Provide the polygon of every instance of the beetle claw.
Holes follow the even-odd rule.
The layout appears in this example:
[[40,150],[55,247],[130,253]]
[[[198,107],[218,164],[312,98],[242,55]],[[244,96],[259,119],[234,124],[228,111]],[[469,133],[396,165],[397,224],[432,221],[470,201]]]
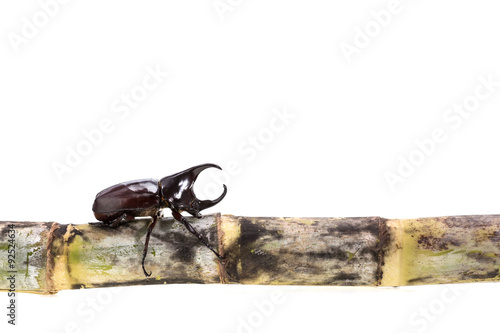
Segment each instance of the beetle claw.
[[152,272],[149,272],[149,273],[145,270],[144,263],[142,266],[144,274],[147,276],[145,277],[150,277],[152,274]]

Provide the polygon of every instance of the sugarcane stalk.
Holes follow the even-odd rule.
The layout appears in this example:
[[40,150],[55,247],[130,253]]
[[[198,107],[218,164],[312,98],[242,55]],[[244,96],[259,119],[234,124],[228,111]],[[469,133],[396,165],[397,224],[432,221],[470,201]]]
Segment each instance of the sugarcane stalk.
[[[145,236],[150,220],[146,219],[123,223],[115,228],[99,224],[60,224],[56,222],[0,222],[0,291],[8,291],[11,286],[9,278],[15,275],[15,291],[45,294],[55,293],[61,290],[121,286],[182,283],[220,283],[270,285],[391,286],[491,281],[500,281],[500,215],[462,216],[413,219],[386,219],[379,217],[341,218],[303,218],[247,217],[215,214],[206,216],[201,219],[189,218],[190,223],[226,258],[221,261],[182,225],[170,217],[159,220],[151,236],[145,267],[154,274],[149,278],[144,275],[141,264]],[[8,252],[15,242],[15,255],[14,266],[9,266]]]

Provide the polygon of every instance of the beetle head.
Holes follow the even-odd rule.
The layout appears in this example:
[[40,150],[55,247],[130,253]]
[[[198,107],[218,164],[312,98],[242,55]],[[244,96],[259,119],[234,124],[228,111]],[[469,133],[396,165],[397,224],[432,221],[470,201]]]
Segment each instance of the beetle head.
[[196,217],[201,217],[200,211],[212,207],[221,201],[225,196],[227,192],[227,186],[223,185],[224,189],[223,193],[216,200],[199,200],[194,193],[193,186],[199,174],[205,169],[212,167],[222,170],[218,165],[212,164],[202,164],[164,178],[160,179],[161,193],[163,198],[171,208],[179,211],[186,211]]

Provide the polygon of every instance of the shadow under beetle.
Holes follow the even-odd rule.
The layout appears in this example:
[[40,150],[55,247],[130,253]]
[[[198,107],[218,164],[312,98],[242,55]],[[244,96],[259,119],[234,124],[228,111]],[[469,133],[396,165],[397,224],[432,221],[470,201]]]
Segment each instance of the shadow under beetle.
[[197,218],[202,218],[200,211],[214,206],[224,198],[227,192],[227,187],[223,184],[224,190],[221,196],[214,200],[200,200],[196,198],[193,189],[193,185],[202,170],[212,167],[222,169],[216,164],[202,164],[161,179],[144,179],[125,182],[108,187],[97,194],[92,209],[97,220],[116,228],[123,221],[130,221],[137,217],[149,216],[153,219],[148,228],[142,259],[142,269],[147,277],[152,274],[146,272],[144,265],[150,236],[163,208],[170,208],[174,219],[180,222],[221,260],[225,259],[211,247],[208,243],[192,226],[181,213],[185,211]]

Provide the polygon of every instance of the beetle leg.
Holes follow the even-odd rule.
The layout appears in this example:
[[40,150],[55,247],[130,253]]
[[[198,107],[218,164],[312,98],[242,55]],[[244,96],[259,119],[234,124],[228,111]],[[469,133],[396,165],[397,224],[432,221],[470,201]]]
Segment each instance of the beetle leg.
[[112,228],[117,228],[120,224],[122,221],[122,217],[118,218],[115,220],[113,222],[110,226]]
[[172,214],[175,219],[183,224],[189,232],[190,232],[194,235],[207,247],[221,260],[225,259],[225,258],[215,251],[208,243],[192,226],[185,218],[184,216],[177,211],[172,209]]
[[142,264],[142,268],[146,277],[152,276],[150,275],[153,273],[147,273],[145,269],[144,264],[147,253],[150,236],[153,229],[156,223],[158,218],[159,213],[158,211],[155,215],[154,213],[153,219],[148,228],[145,244],[143,252]]
[[134,216],[128,213],[124,213],[119,217],[114,220],[112,220],[112,224],[110,226],[113,228],[115,228],[119,226],[122,222],[132,221],[136,218]]
[[106,224],[100,221],[98,222],[89,222],[88,224],[92,226],[101,227],[106,226]]

